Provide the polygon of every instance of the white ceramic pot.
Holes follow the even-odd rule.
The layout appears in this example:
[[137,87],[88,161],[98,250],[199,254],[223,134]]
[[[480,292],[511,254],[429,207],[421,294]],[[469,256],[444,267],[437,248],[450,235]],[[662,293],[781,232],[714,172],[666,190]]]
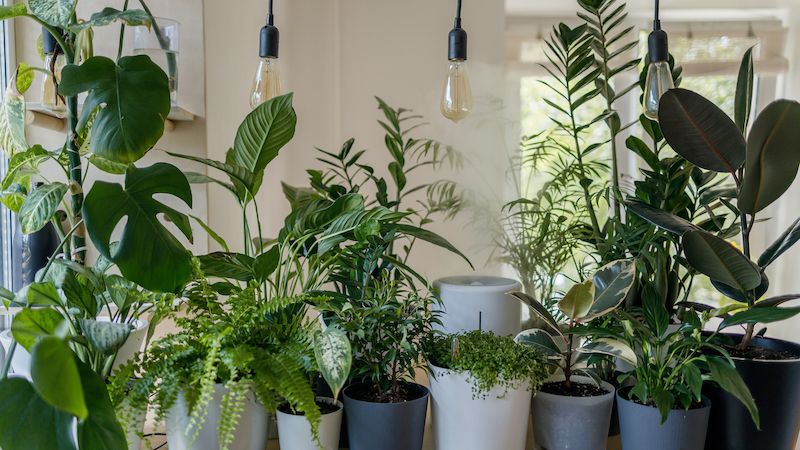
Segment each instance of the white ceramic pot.
[[441,317],[442,325],[435,327],[449,334],[456,334],[462,332],[476,330],[490,331],[501,336],[514,336],[521,331],[521,320],[522,306],[519,300],[506,294],[521,290],[521,286],[517,281],[505,278],[485,276],[455,276],[440,279],[434,282],[434,286],[439,290],[442,302]]
[[280,446],[281,450],[338,450],[339,438],[343,412],[343,404],[330,398],[318,397],[316,401],[334,405],[339,408],[333,412],[322,415],[319,427],[319,440],[322,447],[318,447],[313,437],[310,425],[304,416],[288,414],[278,410],[277,417]]
[[532,394],[529,383],[524,383],[519,388],[506,390],[499,386],[484,395],[473,395],[473,384],[466,373],[457,373],[439,367],[431,366],[432,375],[430,379],[432,424],[436,450],[485,450],[490,449],[525,450]]
[[[131,332],[126,341],[119,349],[113,367],[115,369],[121,365],[131,360],[137,352],[141,350],[143,344],[147,334],[148,322],[142,319],[138,319],[132,322],[135,327]],[[13,373],[24,377],[30,379],[31,354],[22,347],[18,345],[15,350],[11,363],[11,368]],[[11,330],[9,329],[0,333],[0,342],[4,348],[4,353],[7,352],[12,340]],[[100,317],[96,320],[108,320],[108,317]]]
[[[168,411],[166,419],[166,431],[169,450],[220,450],[218,427],[221,417],[221,405],[226,389],[223,385],[217,384],[207,407],[207,414],[202,424],[196,439],[192,443],[192,438],[195,433],[195,429],[190,427],[190,419],[188,407],[183,395],[179,395],[175,405]],[[264,407],[255,398],[254,394],[248,394],[234,436],[233,443],[229,446],[229,450],[264,450],[267,444],[268,436],[268,414]]]

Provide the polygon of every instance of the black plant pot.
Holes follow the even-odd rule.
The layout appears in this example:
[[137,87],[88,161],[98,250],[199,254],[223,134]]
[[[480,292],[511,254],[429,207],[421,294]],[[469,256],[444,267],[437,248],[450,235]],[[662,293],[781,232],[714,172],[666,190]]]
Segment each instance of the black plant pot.
[[[710,398],[713,404],[706,444],[706,450],[749,450],[758,449],[781,450],[794,450],[800,428],[800,358],[788,360],[772,361],[734,358],[737,370],[749,388],[759,410],[762,431],[757,430],[747,410],[736,398],[717,387],[707,386],[703,393]],[[786,351],[800,355],[800,344],[769,338],[754,338],[753,345],[780,351]],[[733,338],[738,341],[742,338],[738,335]]]
[[48,223],[40,230],[28,235],[22,235],[21,240],[21,281],[23,286],[34,282],[36,273],[46,265],[50,257],[58,247],[60,240],[52,223]]
[[428,389],[418,384],[407,383],[408,390],[413,393],[404,403],[381,403],[365,401],[349,396],[364,386],[360,384],[352,384],[343,391],[349,446],[349,450],[420,450],[422,446],[429,393]]

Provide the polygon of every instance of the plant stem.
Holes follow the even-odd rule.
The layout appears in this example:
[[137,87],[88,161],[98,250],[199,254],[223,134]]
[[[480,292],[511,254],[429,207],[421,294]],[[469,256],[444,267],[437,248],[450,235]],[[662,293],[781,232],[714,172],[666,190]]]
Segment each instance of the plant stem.
[[5,379],[7,378],[11,363],[18,344],[16,340],[12,339],[9,349],[6,353],[5,361],[4,361],[2,369],[2,373],[0,373],[0,379]]
[[72,216],[75,223],[79,224],[79,228],[75,231],[72,237],[72,242],[73,254],[67,256],[79,263],[83,264],[85,260],[86,249],[85,230],[82,219],[82,209],[84,197],[82,182],[82,164],[79,152],[77,129],[78,121],[77,117],[78,105],[78,100],[77,96],[66,96],[68,134],[66,146],[69,159],[70,186],[71,198]]

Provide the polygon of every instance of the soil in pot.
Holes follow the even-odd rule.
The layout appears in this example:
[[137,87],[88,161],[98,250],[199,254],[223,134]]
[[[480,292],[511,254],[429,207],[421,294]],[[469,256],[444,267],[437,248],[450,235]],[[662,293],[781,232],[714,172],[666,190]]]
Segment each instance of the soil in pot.
[[343,390],[343,396],[347,420],[347,431],[350,450],[420,450],[422,447],[429,392],[426,387],[413,383],[402,383],[401,390],[404,397],[395,402],[390,403],[374,401],[380,399],[386,400],[386,396],[376,396],[372,386],[364,383],[352,384]]
[[547,382],[534,396],[532,400],[533,430],[537,448],[550,450],[561,449],[588,450],[597,450],[606,448],[613,405],[615,388],[606,382],[596,386],[590,378],[573,376],[569,387],[564,380]]
[[630,386],[617,391],[617,399],[620,421],[622,448],[627,449],[672,450],[703,450],[707,431],[711,401],[703,396],[703,403],[696,408],[687,410],[677,409],[670,411],[666,421],[661,424],[661,415],[657,408],[641,404],[629,399]]
[[[774,450],[794,450],[798,438],[797,433],[800,427],[800,344],[771,338],[754,338],[752,347],[744,350],[737,349],[732,345],[727,349],[733,358],[738,372],[750,390],[758,408],[761,422],[761,431],[756,428],[747,410],[736,398],[715,386],[709,385],[704,388],[704,394],[710,398],[713,404],[705,449],[714,450],[749,450],[759,448]],[[742,335],[732,335],[734,343],[741,340]]]
[[[318,399],[315,402],[319,408],[322,415],[329,414],[337,411],[342,408],[337,405]],[[298,416],[305,416],[305,413],[301,411],[295,411],[290,407],[288,403],[285,403],[278,407],[279,411],[286,414]]]

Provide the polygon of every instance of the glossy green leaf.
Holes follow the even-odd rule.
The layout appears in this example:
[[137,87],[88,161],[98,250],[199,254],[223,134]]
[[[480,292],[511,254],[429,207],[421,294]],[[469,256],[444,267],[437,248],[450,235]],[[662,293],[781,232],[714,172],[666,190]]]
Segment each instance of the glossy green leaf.
[[128,168],[128,164],[116,162],[105,158],[100,156],[96,154],[91,154],[88,158],[89,162],[94,166],[103,171],[107,173],[119,175],[125,174]]
[[3,406],[0,410],[0,446],[5,450],[30,450],[34,449],[59,450],[76,450],[73,435],[74,417],[53,407],[42,399],[37,393],[30,382],[23,378],[15,377],[11,377],[0,380],[0,402]]
[[681,370],[685,382],[690,389],[693,397],[696,401],[700,401],[701,399],[703,383],[702,374],[696,365],[692,364],[685,364]]
[[58,293],[55,285],[51,282],[44,281],[46,282],[35,282],[23,288],[20,292],[23,293],[23,301],[22,303],[28,306],[56,306],[62,304],[62,300]]
[[239,127],[230,156],[226,162],[246,169],[255,175],[255,180],[251,194],[255,195],[260,187],[265,168],[278,154],[282,147],[286,145],[294,136],[297,118],[292,106],[293,94],[289,93],[269,100],[260,105],[247,116]]
[[736,325],[779,322],[793,317],[800,313],[800,307],[785,307],[770,306],[754,308],[739,312],[724,319],[719,326],[720,330]]
[[667,142],[678,154],[699,167],[718,172],[734,172],[744,164],[746,155],[746,146],[744,138],[734,122],[714,103],[694,92],[684,89],[671,89],[663,95],[659,104],[659,124]]
[[593,281],[595,288],[594,300],[589,311],[581,320],[585,322],[609,313],[618,307],[625,299],[634,284],[636,270],[634,262],[629,260],[619,260],[610,263],[598,270],[593,277]]
[[40,308],[32,309],[24,308],[17,313],[14,317],[11,328],[12,334],[15,340],[26,350],[30,352],[38,340],[46,336],[58,335],[64,337],[67,330],[66,323],[63,316],[56,310],[48,308]]
[[56,182],[40,186],[31,191],[27,196],[19,211],[19,223],[23,234],[30,234],[40,230],[53,218],[64,196],[67,192],[68,188],[65,184]]
[[8,6],[0,6],[0,20],[3,20],[21,16],[27,14],[27,5],[23,2],[18,2]]
[[800,103],[788,100],[778,100],[767,106],[757,117],[750,132],[747,144],[747,157],[744,177],[738,199],[738,207],[743,213],[754,214],[762,210],[780,198],[794,182],[800,165],[800,109]]
[[742,379],[737,370],[727,360],[722,358],[709,356],[705,359],[710,369],[712,380],[718,384],[723,389],[738,399],[748,410],[757,428],[760,429],[760,419],[757,407],[748,387]]
[[759,267],[765,268],[771,264],[780,256],[788,250],[800,240],[800,219],[797,219],[794,223],[783,232],[762,254],[758,260]]
[[697,227],[688,221],[682,218],[639,201],[635,200],[630,200],[625,202],[627,210],[631,212],[654,225],[664,229],[672,233],[680,235],[688,231],[697,229]]
[[660,298],[652,296],[646,296],[643,300],[643,311],[646,324],[652,330],[656,337],[661,338],[667,330],[669,323],[669,313]]
[[335,327],[330,326],[317,335],[314,341],[314,352],[317,365],[321,374],[327,383],[333,393],[333,398],[338,398],[338,393],[346,383],[349,377],[352,360],[352,348],[345,332]]
[[758,301],[755,305],[756,308],[772,307],[777,306],[787,302],[795,300],[800,299],[800,294],[788,294],[786,295],[776,296]]
[[[158,216],[162,214],[191,241],[192,235],[189,218],[185,215],[153,198],[154,195],[167,194],[174,196],[191,206],[192,201],[191,190],[188,182],[180,170],[166,163],[158,163],[146,168],[129,167],[125,177],[125,189],[118,184],[101,181],[95,182],[85,200],[83,212],[87,231],[101,255],[115,263],[126,278],[149,290],[174,292],[190,279],[191,269],[190,254],[160,221]],[[124,217],[128,217],[117,248],[112,255],[110,239],[113,231]]]
[[254,261],[253,270],[256,280],[263,282],[276,270],[280,263],[280,247],[276,245],[271,248],[267,251],[257,256]]
[[80,326],[84,335],[92,348],[101,354],[106,355],[114,354],[125,342],[130,334],[131,330],[131,326],[127,324],[86,319],[81,319]]
[[515,341],[520,344],[530,346],[534,348],[544,355],[549,358],[559,358],[563,356],[560,348],[551,335],[547,331],[540,329],[529,329],[521,332],[515,337]]
[[435,233],[416,226],[404,224],[398,224],[394,227],[397,231],[404,234],[432,244],[439,247],[447,250],[459,256],[469,264],[470,268],[474,268],[470,260],[459,250],[447,240],[443,237]]
[[[234,185],[234,186],[219,182],[212,178],[211,180],[232,191],[236,196],[240,203],[245,203],[251,197],[251,193],[254,192],[256,180],[255,175],[249,170],[234,164],[229,164],[205,158],[168,152],[166,153],[171,156],[182,159],[198,162],[207,166],[221,171],[226,174]],[[194,182],[199,182],[196,177]],[[232,153],[229,150],[228,154]]]
[[594,301],[595,287],[591,279],[584,282],[576,284],[566,293],[558,303],[559,310],[572,320],[579,321],[583,319],[589,311]]
[[761,283],[761,274],[759,268],[730,243],[712,234],[702,231],[691,231],[683,235],[684,253],[690,265],[713,280],[718,281],[744,292],[757,288]]
[[215,277],[231,279],[241,281],[248,281],[254,279],[254,258],[243,254],[227,252],[216,252],[206,255],[198,256],[202,269],[205,276],[211,278]]
[[549,330],[558,335],[562,334],[558,322],[546,308],[532,296],[521,292],[513,292],[508,294],[516,298],[531,308],[534,313],[545,322],[549,329]]
[[0,193],[0,202],[10,210],[13,212],[18,214],[27,196],[27,189],[22,184],[14,183]]
[[130,9],[122,11],[109,7],[105,7],[100,11],[91,15],[90,19],[79,23],[71,27],[71,29],[77,31],[92,27],[98,27],[105,26],[117,21],[122,22],[129,26],[151,26],[151,16],[143,10],[137,9]]
[[44,336],[32,347],[31,358],[31,378],[35,389],[46,402],[60,410],[73,415],[82,420],[86,418],[88,413],[83,390],[75,358],[67,343],[61,338],[53,336]]
[[96,110],[91,128],[90,145],[91,152],[117,163],[132,163],[139,159],[153,147],[163,134],[165,121],[169,113],[171,102],[167,75],[146,55],[121,57],[117,63],[107,57],[95,56],[79,65],[67,65],[63,70],[59,93],[68,96],[88,92],[78,126],[85,126]]
[[735,122],[740,131],[744,134],[747,130],[748,122],[750,117],[753,94],[754,70],[752,53],[754,47],[750,47],[745,53],[742,60],[738,74],[734,105],[734,110]]
[[229,252],[229,248],[226,241],[215,231],[206,223],[198,217],[193,215],[188,216],[196,222],[209,236],[211,238],[226,252]]
[[117,418],[116,412],[111,402],[105,381],[85,364],[78,361],[78,368],[85,399],[88,409],[88,417],[77,424],[77,433],[78,443],[81,450],[128,450],[127,436]]

